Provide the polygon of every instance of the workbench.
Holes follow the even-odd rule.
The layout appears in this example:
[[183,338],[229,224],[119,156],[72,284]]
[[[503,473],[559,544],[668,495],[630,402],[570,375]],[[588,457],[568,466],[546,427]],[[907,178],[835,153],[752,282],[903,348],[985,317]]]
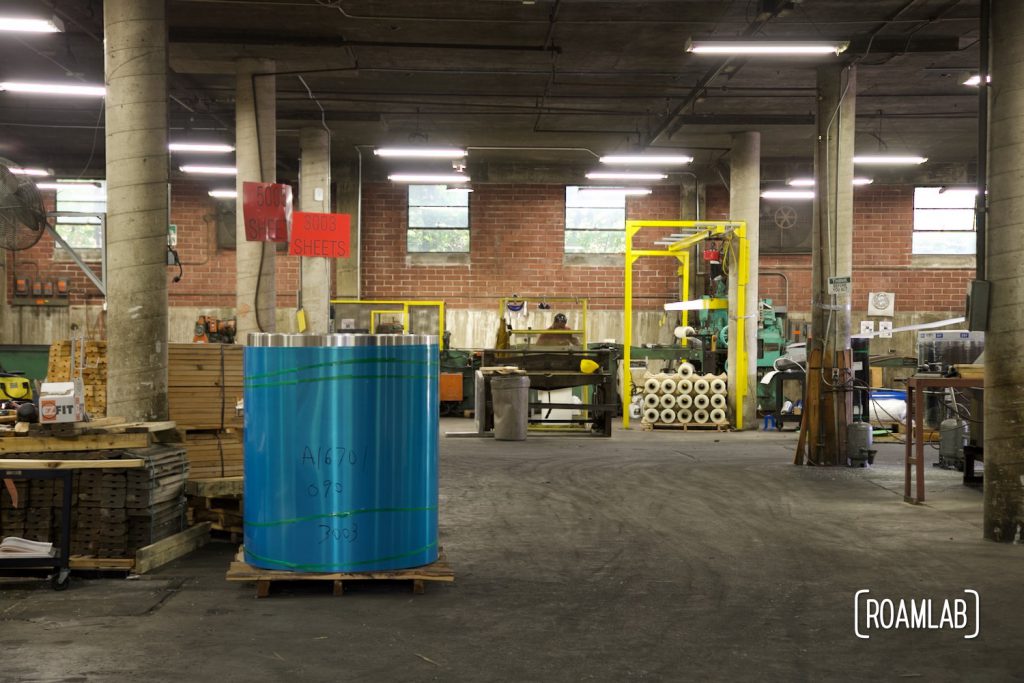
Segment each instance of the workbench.
[[53,569],[52,585],[55,590],[62,590],[68,587],[69,575],[73,475],[76,470],[91,469],[126,469],[143,467],[143,459],[77,460],[21,459],[0,459],[0,482],[4,479],[51,479],[62,481],[62,493],[59,550],[48,557],[0,557],[0,570],[13,569]]
[[[907,420],[911,427],[906,431],[905,448],[905,482],[904,501],[913,504],[922,503],[925,499],[924,476],[925,444],[924,391],[931,389],[964,389],[984,386],[984,380],[980,378],[910,377],[906,383]],[[970,464],[973,469],[973,460]]]
[[[531,401],[528,405],[530,411],[554,409],[567,409],[581,412],[581,417],[559,420],[544,419],[531,417],[529,423],[535,426],[559,423],[569,426],[590,427],[588,434],[610,438],[612,421],[619,409],[617,393],[617,363],[611,350],[500,349],[482,350],[482,367],[497,366],[514,366],[523,370],[530,379],[530,390],[549,391],[566,388],[589,386],[593,389],[592,401],[583,403],[558,403]],[[483,405],[476,405],[475,410],[480,413],[484,431],[493,429],[493,408],[490,398],[489,377],[484,380]],[[581,360],[591,360],[599,366],[595,372],[589,373],[581,371]]]

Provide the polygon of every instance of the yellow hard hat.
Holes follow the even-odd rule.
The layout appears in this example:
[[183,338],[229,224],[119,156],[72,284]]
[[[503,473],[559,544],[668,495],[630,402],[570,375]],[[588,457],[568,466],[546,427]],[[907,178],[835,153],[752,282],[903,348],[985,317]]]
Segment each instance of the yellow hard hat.
[[596,362],[592,360],[588,359],[584,359],[580,361],[580,368],[581,372],[588,374],[592,374],[600,368],[600,365]]

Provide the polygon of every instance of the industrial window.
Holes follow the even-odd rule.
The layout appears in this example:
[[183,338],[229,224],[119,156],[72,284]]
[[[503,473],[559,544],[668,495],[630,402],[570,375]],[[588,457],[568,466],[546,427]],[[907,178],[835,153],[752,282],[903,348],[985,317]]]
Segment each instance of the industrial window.
[[[104,214],[106,210],[106,181],[82,181],[60,180],[56,192],[56,211],[61,212],[71,212],[95,214]],[[56,230],[67,243],[77,249],[101,249],[103,245],[100,218],[96,216],[58,216]]]
[[623,253],[625,248],[625,219],[626,215],[625,194],[618,192],[581,191],[579,186],[566,186],[564,247],[567,254],[579,253],[586,254],[604,254]]
[[411,185],[408,189],[408,218],[407,249],[408,253],[466,253],[470,251],[469,208],[469,190],[462,188],[450,188],[444,185]]
[[913,254],[930,255],[974,255],[976,242],[974,205],[976,194],[974,190],[962,188],[916,187],[914,198],[914,211]]

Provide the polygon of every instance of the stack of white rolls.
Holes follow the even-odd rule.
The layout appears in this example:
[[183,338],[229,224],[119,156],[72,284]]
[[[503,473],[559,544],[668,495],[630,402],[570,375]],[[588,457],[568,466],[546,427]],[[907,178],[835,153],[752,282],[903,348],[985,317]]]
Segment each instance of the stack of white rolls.
[[717,375],[707,374],[698,376],[693,365],[684,361],[674,373],[644,374],[643,413],[642,421],[646,424],[727,424],[728,387],[725,374]]

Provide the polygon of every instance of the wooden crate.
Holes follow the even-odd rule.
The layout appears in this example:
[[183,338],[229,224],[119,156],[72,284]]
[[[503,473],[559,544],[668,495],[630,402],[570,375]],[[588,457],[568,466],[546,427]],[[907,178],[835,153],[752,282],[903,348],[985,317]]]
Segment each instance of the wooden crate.
[[236,414],[235,406],[243,395],[243,369],[242,365],[243,347],[229,344],[169,344],[168,395],[170,417],[184,429],[219,429],[240,428],[244,425],[242,417]]

